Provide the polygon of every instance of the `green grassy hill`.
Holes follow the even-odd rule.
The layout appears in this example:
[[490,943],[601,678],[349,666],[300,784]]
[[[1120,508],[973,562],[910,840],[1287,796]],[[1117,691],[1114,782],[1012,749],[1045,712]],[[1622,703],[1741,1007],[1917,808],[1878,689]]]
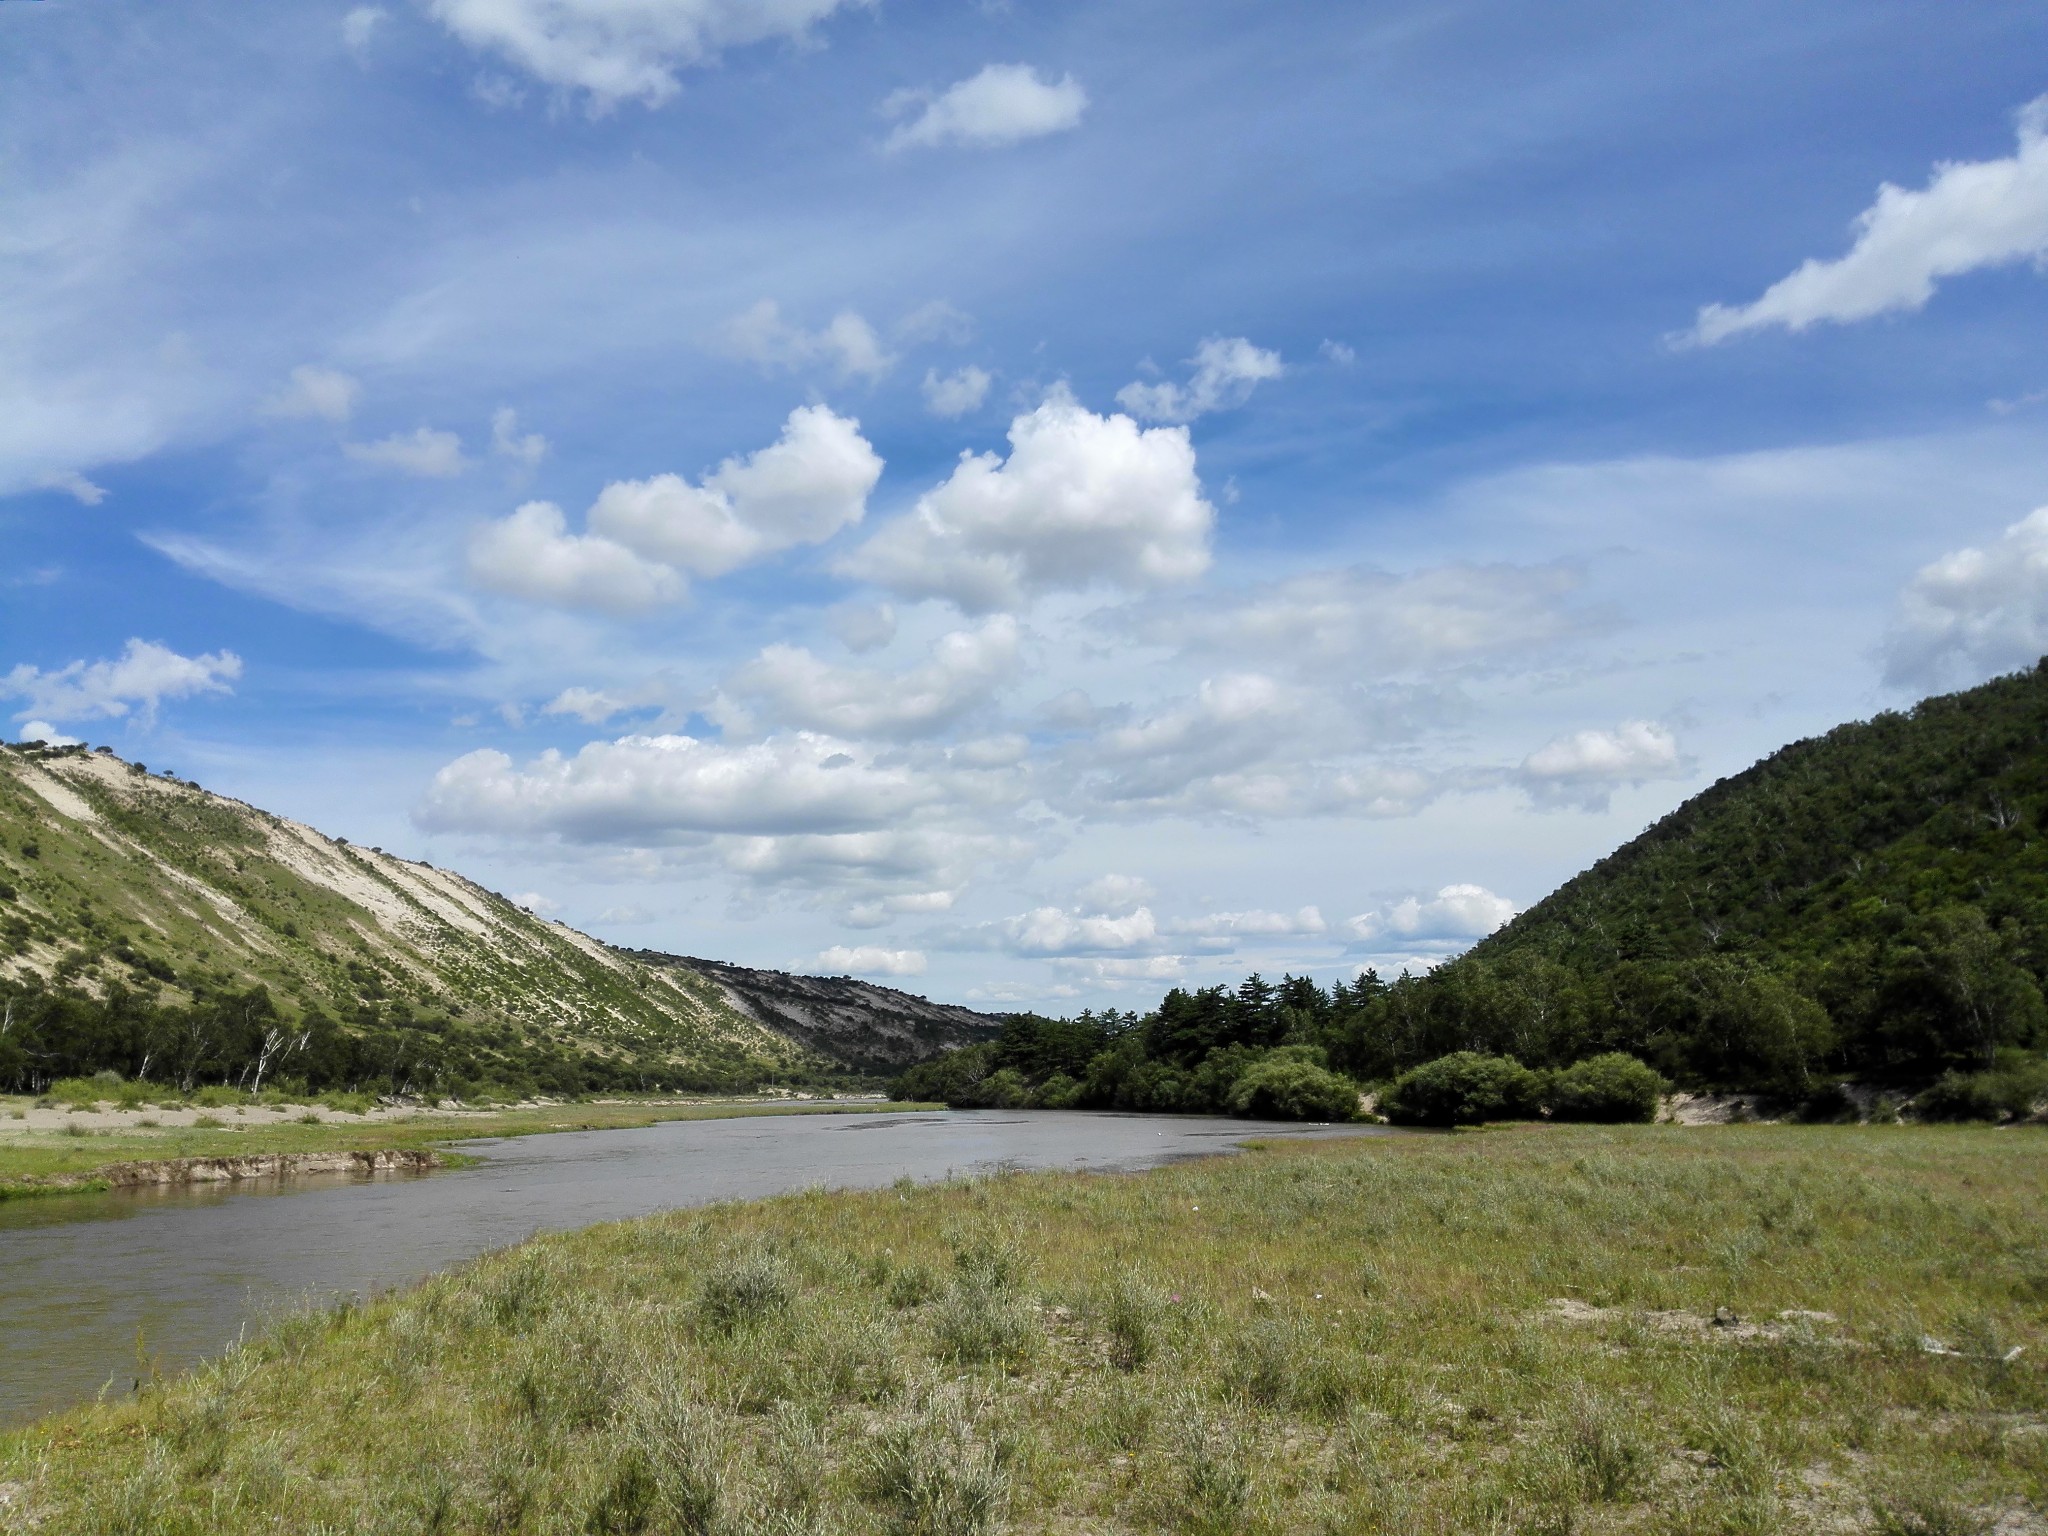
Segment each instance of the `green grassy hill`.
[[693,1084],[828,1071],[828,1059],[746,1016],[715,982],[685,968],[647,966],[448,871],[333,839],[300,824],[99,752],[13,748],[0,752],[0,979],[25,995],[64,992],[86,999],[148,997],[157,1009],[184,1010],[265,989],[281,1020],[325,1015],[353,1034],[424,1023],[466,1032],[484,1055],[513,1062],[537,1049],[554,1061],[568,1055]]

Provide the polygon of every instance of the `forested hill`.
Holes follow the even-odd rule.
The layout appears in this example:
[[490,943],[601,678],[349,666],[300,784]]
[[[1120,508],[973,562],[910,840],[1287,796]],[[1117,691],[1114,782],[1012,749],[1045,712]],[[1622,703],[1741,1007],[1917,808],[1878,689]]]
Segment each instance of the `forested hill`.
[[1685,1081],[1803,1093],[1824,1076],[1916,1084],[1953,1069],[1982,1071],[2048,1040],[2048,665],[1799,742],[1700,794],[1450,965],[1384,990],[1358,1018],[1341,1054],[1358,1070],[1372,1073],[1444,1048],[1499,1048],[1532,1060],[1570,1059],[1596,1049],[1628,1049]]
[[1471,952],[1484,961],[1528,950],[1584,970],[1626,961],[1741,955],[1797,962],[1826,959],[1852,947],[1896,937],[1931,915],[1969,910],[2002,931],[2038,975],[2048,911],[2048,660],[2038,668],[1792,744],[1734,777],[1720,781],[1527,911]]
[[1170,993],[1152,1013],[1013,1020],[1001,1037],[906,1074],[898,1092],[966,1104],[1037,1104],[1327,1115],[1341,1095],[1318,1075],[1325,1067],[1370,1084],[1459,1052],[1511,1058],[1553,1073],[1625,1052],[1686,1087],[1753,1090],[1830,1113],[1845,1078],[1921,1094],[1921,1114],[2028,1116],[2048,1091],[2048,837],[2048,667],[1799,742],[1704,792],[1463,956],[1422,976],[1361,976],[1326,990],[1304,977]]

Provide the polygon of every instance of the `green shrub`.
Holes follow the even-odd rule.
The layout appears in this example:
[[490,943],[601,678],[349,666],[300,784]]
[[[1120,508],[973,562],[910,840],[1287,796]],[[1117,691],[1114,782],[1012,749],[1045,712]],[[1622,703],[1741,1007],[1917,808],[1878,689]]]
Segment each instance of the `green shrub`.
[[1553,1119],[1609,1123],[1652,1123],[1662,1098],[1670,1086],[1660,1074],[1630,1054],[1612,1052],[1586,1059],[1551,1075],[1546,1096]]
[[1158,1352],[1166,1303],[1163,1297],[1153,1288],[1127,1274],[1118,1276],[1099,1298],[1098,1309],[1101,1327],[1107,1339],[1111,1364],[1127,1373],[1144,1368]]
[[1565,1451],[1589,1496],[1601,1502],[1624,1502],[1638,1496],[1654,1469],[1655,1459],[1632,1415],[1614,1405],[1582,1396],[1566,1413]]
[[1231,1114],[1256,1118],[1342,1122],[1358,1118],[1359,1093],[1355,1082],[1306,1060],[1276,1054],[1254,1064],[1239,1077],[1229,1095],[1228,1106]]
[[1054,1073],[1031,1095],[1031,1107],[1052,1110],[1072,1109],[1078,1107],[1084,1090],[1080,1082],[1065,1073]]
[[940,1293],[941,1283],[938,1276],[926,1265],[914,1262],[891,1269],[885,1287],[885,1298],[894,1309],[905,1310],[920,1306]]
[[1464,1051],[1438,1058],[1402,1074],[1380,1099],[1380,1110],[1395,1124],[1443,1127],[1480,1124],[1492,1120],[1533,1118],[1538,1112],[1542,1084],[1538,1076],[1510,1057]]
[[50,1085],[46,1097],[56,1103],[80,1109],[92,1109],[100,1101],[115,1098],[114,1094],[108,1092],[105,1085],[91,1078],[67,1078],[58,1080]]
[[957,1394],[936,1393],[908,1416],[885,1422],[864,1446],[859,1473],[866,1493],[895,1509],[900,1529],[922,1536],[980,1536],[1001,1526],[1010,1496],[1010,1468],[1017,1451],[1007,1435],[980,1426]]
[[1042,1338],[1036,1311],[1018,1294],[1024,1263],[1021,1251],[1011,1241],[982,1234],[955,1244],[956,1274],[950,1287],[929,1313],[936,1350],[943,1357],[967,1364],[992,1363],[1012,1368],[1032,1356]]
[[1991,1070],[1969,1073],[1948,1072],[1917,1097],[1912,1108],[1920,1119],[1936,1121],[1995,1121],[2027,1118],[2043,1098],[2048,1098],[2048,1061],[2003,1052],[2004,1058]]
[[1031,1089],[1022,1074],[1012,1068],[1004,1068],[989,1075],[981,1082],[979,1102],[988,1108],[1016,1108],[1025,1106],[1031,1100]]
[[748,1250],[725,1259],[705,1276],[699,1303],[700,1316],[716,1331],[727,1332],[745,1323],[757,1321],[787,1309],[795,1297],[796,1284],[787,1266],[777,1256],[761,1250]]

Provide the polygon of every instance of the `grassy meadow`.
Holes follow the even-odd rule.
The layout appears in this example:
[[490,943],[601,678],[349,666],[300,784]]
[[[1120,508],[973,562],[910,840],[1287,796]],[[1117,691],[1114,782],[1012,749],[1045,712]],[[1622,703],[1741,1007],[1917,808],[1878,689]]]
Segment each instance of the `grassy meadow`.
[[1524,1126],[1468,1133],[1272,1146],[1132,1177],[1035,1174],[716,1207],[540,1238],[376,1303],[290,1317],[207,1368],[15,1432],[0,1443],[0,1529],[101,1533],[867,1533],[1866,1532],[1918,1536],[2048,1529],[2048,1137],[2030,1129]]

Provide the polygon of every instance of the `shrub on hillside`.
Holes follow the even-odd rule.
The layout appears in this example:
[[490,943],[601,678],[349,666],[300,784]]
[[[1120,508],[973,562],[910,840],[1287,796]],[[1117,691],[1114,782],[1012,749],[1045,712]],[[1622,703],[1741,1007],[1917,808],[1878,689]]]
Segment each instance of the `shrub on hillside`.
[[1648,1123],[1654,1120],[1661,1099],[1671,1086],[1659,1073],[1630,1054],[1612,1051],[1577,1063],[1552,1074],[1545,1097],[1553,1119],[1605,1123]]
[[1401,1075],[1381,1097],[1379,1107],[1390,1121],[1400,1124],[1441,1127],[1480,1124],[1490,1120],[1533,1118],[1538,1112],[1542,1084],[1538,1076],[1512,1058],[1462,1051],[1427,1062]]
[[1310,1061],[1275,1053],[1248,1068],[1238,1077],[1227,1102],[1231,1114],[1256,1118],[1345,1122],[1357,1118],[1359,1094],[1355,1083]]

